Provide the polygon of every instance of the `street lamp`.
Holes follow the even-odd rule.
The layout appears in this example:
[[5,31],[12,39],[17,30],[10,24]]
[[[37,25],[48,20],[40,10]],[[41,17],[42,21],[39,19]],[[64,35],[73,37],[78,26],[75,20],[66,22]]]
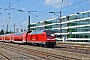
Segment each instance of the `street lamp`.
[[4,10],[13,10],[11,9],[15,10],[15,8],[8,8]]
[[17,11],[23,12],[23,10],[19,10]]
[[[60,26],[60,39],[61,37],[61,11],[59,12],[48,12],[50,13],[54,13],[54,15],[56,15],[60,17],[59,19],[60,21],[59,20]],[[60,13],[60,15],[58,15],[55,13]]]
[[3,24],[3,29],[5,35],[5,28]]
[[15,32],[15,24],[13,25],[14,27],[14,34]]
[[23,32],[22,25],[19,26],[21,27],[20,31]]

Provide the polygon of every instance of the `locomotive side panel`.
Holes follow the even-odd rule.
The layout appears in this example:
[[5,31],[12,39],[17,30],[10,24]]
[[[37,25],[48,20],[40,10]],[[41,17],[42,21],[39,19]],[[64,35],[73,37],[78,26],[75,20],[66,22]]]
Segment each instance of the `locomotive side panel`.
[[44,38],[44,34],[40,34],[36,35],[38,36],[38,41],[41,43],[45,43],[46,41]]
[[29,42],[27,43],[38,43],[39,42],[38,39],[38,35],[36,34],[29,34],[28,37],[27,41]]
[[45,40],[44,34],[29,34],[28,37],[27,42],[30,43],[34,43],[39,44],[46,43],[46,38]]

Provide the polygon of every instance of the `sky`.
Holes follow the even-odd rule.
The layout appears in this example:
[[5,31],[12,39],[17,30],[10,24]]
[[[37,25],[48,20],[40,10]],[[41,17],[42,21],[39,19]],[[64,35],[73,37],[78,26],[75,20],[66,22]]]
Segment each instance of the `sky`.
[[[27,29],[28,17],[30,14],[30,23],[35,23],[37,22],[46,20],[54,18],[58,18],[59,16],[60,14],[58,13],[55,14],[59,15],[57,16],[53,14],[48,12],[61,12],[59,11],[63,12],[61,14],[61,16],[67,16],[71,14],[74,14],[78,12],[82,12],[90,10],[90,0],[63,0],[63,3],[62,0],[0,0],[0,30],[2,29],[6,30],[6,26],[8,23],[8,30],[10,31],[14,31],[14,26],[13,26],[15,23],[15,28],[20,30],[21,29]],[[22,12],[21,12],[17,10],[22,10]],[[27,12],[30,11],[30,13]]]

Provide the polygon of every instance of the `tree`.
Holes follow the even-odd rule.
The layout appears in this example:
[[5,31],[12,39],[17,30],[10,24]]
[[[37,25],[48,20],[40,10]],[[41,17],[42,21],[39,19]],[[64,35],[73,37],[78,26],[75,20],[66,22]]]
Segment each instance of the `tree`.
[[3,35],[4,34],[4,30],[3,29],[0,31],[0,35]]
[[7,34],[14,33],[12,31],[6,31],[5,34]]

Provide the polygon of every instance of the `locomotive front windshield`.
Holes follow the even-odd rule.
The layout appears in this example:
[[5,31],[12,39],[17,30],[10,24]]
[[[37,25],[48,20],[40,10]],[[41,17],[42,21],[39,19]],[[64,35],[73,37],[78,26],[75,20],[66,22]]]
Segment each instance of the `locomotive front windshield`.
[[47,36],[56,36],[53,34],[55,33],[49,30],[45,30]]

